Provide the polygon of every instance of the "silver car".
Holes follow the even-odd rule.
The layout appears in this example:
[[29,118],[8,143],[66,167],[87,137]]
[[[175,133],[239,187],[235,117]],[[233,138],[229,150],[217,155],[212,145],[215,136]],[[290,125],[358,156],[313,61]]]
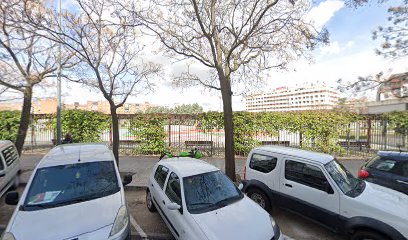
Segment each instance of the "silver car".
[[125,199],[123,186],[131,182],[132,177],[127,175],[122,183],[113,154],[106,145],[98,144],[69,144],[55,147],[42,159],[34,171],[20,199],[17,192],[9,192],[6,196],[6,204],[17,205],[2,238],[4,240],[14,239],[18,240],[33,239],[49,240],[62,239],[74,239],[78,240],[105,239],[130,239],[130,227],[128,211]]
[[13,189],[18,188],[19,184],[20,162],[18,153],[14,145],[11,141],[0,141],[0,197],[2,197],[5,192],[11,188]]

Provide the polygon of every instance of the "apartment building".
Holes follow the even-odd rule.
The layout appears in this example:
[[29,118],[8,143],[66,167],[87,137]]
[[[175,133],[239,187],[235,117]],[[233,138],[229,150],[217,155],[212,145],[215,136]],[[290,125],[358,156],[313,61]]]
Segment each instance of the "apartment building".
[[[71,104],[63,104],[62,109],[65,110],[71,110],[75,109],[80,110],[95,111],[107,114],[110,114],[110,104],[106,101],[87,101],[86,104],[81,104],[78,102]],[[32,104],[32,114],[52,114],[56,113],[57,106],[57,102],[56,98],[45,98],[34,100]],[[144,112],[150,107],[155,106],[147,102],[141,103],[126,103],[121,107],[117,109],[117,114],[132,114]],[[21,110],[21,103],[0,103],[0,110]]]
[[316,110],[324,110],[333,109],[338,102],[338,93],[332,88],[324,86],[309,86],[305,87],[295,87],[297,88],[282,87],[263,92],[250,94],[245,97],[246,110],[250,112],[274,112],[293,111]]

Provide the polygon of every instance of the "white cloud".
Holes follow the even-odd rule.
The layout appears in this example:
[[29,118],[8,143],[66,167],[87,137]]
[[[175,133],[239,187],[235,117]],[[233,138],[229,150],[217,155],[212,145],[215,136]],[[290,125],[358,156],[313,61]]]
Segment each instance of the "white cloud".
[[340,53],[341,49],[339,44],[336,40],[335,42],[328,44],[330,45],[326,45],[322,47],[321,46],[321,50],[322,54],[336,54]]
[[321,29],[324,25],[330,21],[330,20],[335,14],[339,10],[344,7],[344,2],[339,0],[329,0],[322,2],[317,6],[312,8],[307,15],[307,18],[311,20],[314,24],[317,29]]
[[355,42],[353,41],[348,41],[346,44],[346,48],[352,48],[350,47],[354,46]]

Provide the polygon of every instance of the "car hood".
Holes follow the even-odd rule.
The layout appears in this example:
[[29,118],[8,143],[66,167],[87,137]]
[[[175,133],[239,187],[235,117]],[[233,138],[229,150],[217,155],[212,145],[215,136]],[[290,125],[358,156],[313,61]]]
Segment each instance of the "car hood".
[[[18,211],[11,226],[10,230],[14,235],[16,239],[40,239],[44,240],[69,239],[87,233],[92,232],[107,226],[113,224],[118,211],[122,204],[121,193],[120,191],[112,195],[84,202],[59,207],[33,211]],[[108,231],[107,239],[109,234]]]
[[212,211],[200,214],[191,214],[197,224],[206,235],[209,240],[222,239],[233,239],[238,240],[240,239],[245,240],[249,239],[256,240],[268,240],[272,238],[274,234],[270,218],[268,213],[258,205],[246,196],[244,198],[225,207]]
[[392,213],[398,216],[403,216],[408,219],[408,196],[392,189],[388,188],[372,183],[366,181],[366,187],[362,194],[357,197],[356,200],[370,205],[379,209],[385,209],[387,212]]

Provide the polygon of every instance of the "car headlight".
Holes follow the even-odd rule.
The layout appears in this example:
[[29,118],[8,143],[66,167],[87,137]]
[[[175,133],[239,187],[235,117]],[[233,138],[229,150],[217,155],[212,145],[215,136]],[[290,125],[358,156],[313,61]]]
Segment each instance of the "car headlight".
[[271,215],[270,218],[271,223],[274,233],[274,239],[279,239],[280,237],[280,233],[281,235],[280,229],[278,225],[275,221]]
[[15,240],[15,238],[13,234],[9,232],[8,232],[4,233],[4,234],[1,239],[2,240]]
[[122,230],[122,229],[128,225],[129,219],[129,218],[126,206],[124,204],[118,211],[117,215],[114,222],[111,232],[110,231],[110,236],[112,236],[116,234]]

